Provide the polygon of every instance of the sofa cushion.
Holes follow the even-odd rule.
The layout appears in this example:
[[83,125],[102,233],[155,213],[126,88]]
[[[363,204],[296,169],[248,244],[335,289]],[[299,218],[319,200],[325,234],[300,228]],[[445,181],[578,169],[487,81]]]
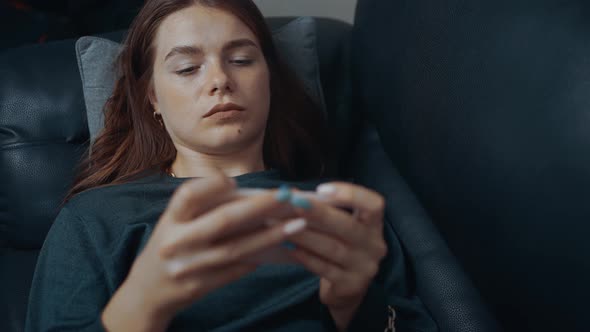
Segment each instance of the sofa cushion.
[[0,75],[2,79],[0,86],[0,184],[0,246],[23,250],[40,248],[53,219],[59,210],[59,205],[73,178],[74,165],[82,155],[88,136],[84,104],[74,50],[74,39],[7,50],[0,54]]
[[[114,62],[121,49],[121,45],[110,40],[97,37],[87,36],[79,39],[76,44],[76,50],[80,73],[82,80],[91,142],[93,142],[97,135],[104,125],[104,116],[103,109],[106,102],[113,90],[116,79]],[[311,96],[320,104],[321,108],[325,111],[325,106],[320,79],[319,66],[316,43],[316,24],[315,19],[308,17],[300,17],[282,27],[273,31],[273,36],[277,47],[283,58],[303,82]]]

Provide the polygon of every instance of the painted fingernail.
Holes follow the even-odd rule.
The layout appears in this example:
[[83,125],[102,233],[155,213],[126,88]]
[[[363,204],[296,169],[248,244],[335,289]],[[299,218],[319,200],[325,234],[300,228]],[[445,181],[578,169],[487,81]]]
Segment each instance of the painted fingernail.
[[288,241],[284,241],[281,245],[281,246],[289,251],[292,251],[296,249],[296,245]]
[[171,274],[176,275],[181,272],[185,265],[180,262],[176,261],[172,261],[168,263],[166,267]]
[[174,275],[177,275],[181,273],[191,262],[191,258],[189,257],[177,257],[166,263],[168,271]]
[[284,202],[288,201],[291,197],[291,191],[289,186],[285,184],[284,184],[280,186],[278,191],[275,196],[275,198],[279,201]]
[[328,184],[324,184],[319,186],[318,186],[316,190],[319,195],[322,196],[327,197],[332,195],[336,192],[336,188],[333,186]]
[[299,218],[289,222],[284,226],[283,231],[286,235],[291,235],[296,233],[304,229],[305,228],[307,223],[305,219],[301,218]]
[[295,194],[293,194],[291,198],[290,202],[293,206],[307,210],[311,209],[311,203],[309,200],[302,196]]

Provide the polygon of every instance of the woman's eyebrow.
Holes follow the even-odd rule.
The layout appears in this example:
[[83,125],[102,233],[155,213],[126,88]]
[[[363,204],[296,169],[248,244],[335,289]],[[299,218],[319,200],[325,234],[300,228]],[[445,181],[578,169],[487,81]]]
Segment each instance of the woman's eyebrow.
[[253,41],[250,39],[245,38],[241,39],[233,40],[225,44],[222,51],[226,52],[233,49],[244,47],[251,47],[258,48],[257,44]]
[[202,54],[203,52],[204,51],[200,48],[195,46],[184,45],[186,46],[177,46],[173,48],[172,49],[166,56],[164,60],[165,61],[166,61],[171,57],[175,56],[176,55],[191,55]]
[[[179,46],[173,47],[171,51],[165,56],[164,62],[170,58],[176,55],[187,55],[191,56],[204,53],[201,47],[194,46],[188,45]],[[245,38],[233,40],[227,43],[223,47],[223,51],[226,52],[233,49],[244,47],[251,47],[258,48],[257,44],[250,39]]]

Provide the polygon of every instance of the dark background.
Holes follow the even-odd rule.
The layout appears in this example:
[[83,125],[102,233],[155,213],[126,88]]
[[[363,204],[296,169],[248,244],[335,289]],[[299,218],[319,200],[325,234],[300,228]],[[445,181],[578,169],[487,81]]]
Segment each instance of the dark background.
[[56,0],[52,1],[34,0],[0,0],[0,50],[26,45],[101,33],[127,28],[143,3],[143,0],[129,0],[125,1],[107,0]]

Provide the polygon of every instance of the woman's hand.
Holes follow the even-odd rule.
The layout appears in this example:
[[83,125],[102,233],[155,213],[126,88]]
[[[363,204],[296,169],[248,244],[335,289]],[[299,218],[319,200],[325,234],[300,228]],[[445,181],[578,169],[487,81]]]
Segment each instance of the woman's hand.
[[[345,330],[353,317],[362,301],[371,282],[378,272],[380,261],[386,256],[387,248],[383,235],[384,198],[378,193],[351,183],[335,182],[319,186],[317,191],[322,200],[307,199],[294,192],[290,203],[295,206],[297,213],[308,221],[308,229],[288,238],[297,248],[290,253],[295,260],[320,277],[320,299],[329,309],[339,329]],[[352,209],[356,212],[352,215],[335,206]]]
[[[305,225],[304,221],[284,222],[268,227],[262,224],[264,219],[277,217],[294,218],[296,214],[286,201],[284,193],[273,190],[260,194],[227,202],[229,196],[235,193],[236,183],[221,174],[213,177],[187,181],[175,192],[144,249],[135,261],[127,278],[103,311],[102,322],[109,331],[163,331],[177,312],[214,290],[255,270],[256,265],[247,262],[247,258],[267,248],[280,244],[291,234],[301,231]],[[240,234],[232,237],[227,234]],[[258,224],[260,228],[252,228]]]

